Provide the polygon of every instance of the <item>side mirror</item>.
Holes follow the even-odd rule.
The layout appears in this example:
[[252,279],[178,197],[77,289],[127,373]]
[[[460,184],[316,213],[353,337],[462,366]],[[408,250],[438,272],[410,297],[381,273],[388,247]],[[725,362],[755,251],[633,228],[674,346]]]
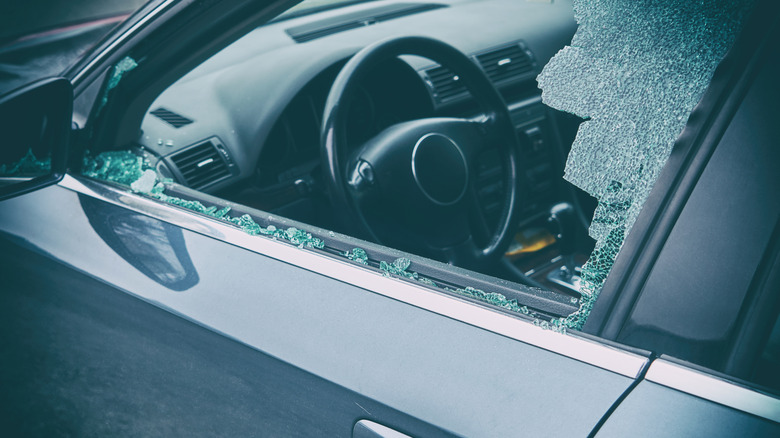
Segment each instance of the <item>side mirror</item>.
[[71,126],[73,90],[69,81],[63,78],[52,78],[36,82],[13,91],[0,98],[0,169],[0,200],[23,194],[55,183],[61,179],[66,169],[67,149]]

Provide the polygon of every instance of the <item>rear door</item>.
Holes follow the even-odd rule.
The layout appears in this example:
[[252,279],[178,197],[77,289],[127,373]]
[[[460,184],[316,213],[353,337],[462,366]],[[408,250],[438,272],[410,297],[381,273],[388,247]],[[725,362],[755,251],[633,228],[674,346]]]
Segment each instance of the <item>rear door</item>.
[[717,376],[707,371],[671,358],[664,357],[654,361],[649,368],[645,377],[620,404],[595,435],[599,437],[616,437],[635,436],[639,437],[682,436],[732,437],[737,436],[767,437],[780,435],[780,400],[775,396],[753,389],[746,383],[738,383],[724,376]]

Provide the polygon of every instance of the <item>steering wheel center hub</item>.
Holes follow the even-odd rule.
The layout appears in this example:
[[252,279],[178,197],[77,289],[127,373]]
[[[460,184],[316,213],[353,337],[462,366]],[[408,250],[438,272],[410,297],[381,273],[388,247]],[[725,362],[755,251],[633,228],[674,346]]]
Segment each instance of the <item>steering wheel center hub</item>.
[[455,141],[445,135],[437,133],[429,133],[419,139],[413,149],[411,162],[413,178],[423,194],[430,200],[438,205],[447,206],[457,203],[464,195],[468,186],[468,165],[464,154]]

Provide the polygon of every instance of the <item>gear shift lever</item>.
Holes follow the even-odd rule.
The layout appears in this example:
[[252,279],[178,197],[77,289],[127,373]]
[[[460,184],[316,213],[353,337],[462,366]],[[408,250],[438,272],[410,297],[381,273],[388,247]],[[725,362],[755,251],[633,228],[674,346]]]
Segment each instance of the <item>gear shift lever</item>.
[[575,244],[575,222],[574,209],[571,204],[565,202],[554,205],[551,209],[547,221],[549,229],[556,239],[563,263],[560,269],[551,272],[548,276],[548,280],[562,286],[579,293],[580,277],[574,260]]

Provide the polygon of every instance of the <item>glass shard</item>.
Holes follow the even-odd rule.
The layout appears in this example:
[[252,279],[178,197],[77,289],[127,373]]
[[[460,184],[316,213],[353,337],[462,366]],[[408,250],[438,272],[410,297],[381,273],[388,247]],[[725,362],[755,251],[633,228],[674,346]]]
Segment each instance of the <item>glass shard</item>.
[[147,169],[142,173],[140,178],[139,178],[131,184],[131,188],[134,192],[149,193],[154,189],[157,183],[157,175],[155,171],[150,169]]
[[128,151],[113,151],[109,152],[104,152],[93,158],[89,155],[85,156],[83,164],[82,173],[87,176],[124,185],[128,187],[141,178],[146,170],[153,170],[149,163],[142,157]]
[[8,177],[15,176],[36,176],[47,173],[51,170],[51,161],[50,156],[40,161],[35,155],[31,149],[28,150],[24,157],[14,163],[0,164],[0,177],[4,176]]
[[380,261],[380,268],[386,276],[395,275],[410,279],[417,280],[420,275],[416,272],[407,270],[411,263],[411,261],[407,258],[402,257],[397,259],[392,263],[388,263],[384,261]]
[[532,313],[526,306],[520,306],[517,301],[508,299],[505,295],[498,293],[487,293],[479,289],[470,287],[455,289],[445,288],[447,291],[468,297],[512,311],[529,315]]
[[236,225],[249,235],[264,235],[287,241],[302,248],[321,248],[325,246],[324,241],[303,230],[292,227],[281,230],[272,225],[265,228],[256,223],[248,213],[238,217],[233,217],[228,214],[230,207],[206,206],[198,201],[188,200],[164,194],[165,184],[172,181],[165,179],[159,179],[157,173],[146,160],[130,151],[111,151],[102,153],[94,157],[87,154],[84,159],[82,173],[86,176],[103,180],[129,187],[135,192],[144,194],[164,202],[209,216]]
[[110,91],[118,86],[124,75],[138,66],[137,62],[132,57],[127,56],[118,62],[117,62],[112,69],[100,102],[98,108],[98,112],[107,104]]
[[350,260],[354,261],[359,264],[368,265],[368,256],[365,250],[361,248],[356,247],[351,250],[344,253],[344,255]]

